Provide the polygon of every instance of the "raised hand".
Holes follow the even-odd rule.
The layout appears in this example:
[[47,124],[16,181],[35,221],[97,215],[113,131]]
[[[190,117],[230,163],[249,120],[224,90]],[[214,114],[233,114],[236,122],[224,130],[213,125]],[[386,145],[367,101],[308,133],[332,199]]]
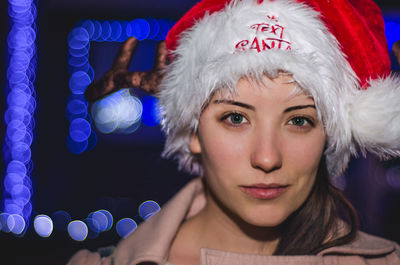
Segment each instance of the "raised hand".
[[112,66],[99,81],[91,83],[85,91],[85,97],[89,102],[93,102],[105,96],[122,88],[127,88],[134,87],[142,89],[151,94],[158,92],[158,87],[164,75],[164,70],[168,61],[166,45],[164,41],[158,43],[156,53],[154,66],[152,70],[145,72],[128,72],[128,66],[129,66],[139,41],[135,37],[130,37],[121,45]]

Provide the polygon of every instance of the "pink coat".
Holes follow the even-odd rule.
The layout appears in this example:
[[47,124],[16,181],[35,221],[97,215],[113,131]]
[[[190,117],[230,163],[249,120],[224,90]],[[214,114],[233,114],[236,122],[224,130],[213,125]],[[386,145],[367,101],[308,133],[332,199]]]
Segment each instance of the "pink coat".
[[[71,259],[68,265],[134,265],[144,262],[153,262],[159,265],[165,265],[168,258],[170,245],[183,220],[192,216],[199,212],[205,206],[205,197],[201,180],[197,178],[189,183],[166,204],[161,211],[139,226],[137,230],[121,241],[115,249],[112,257],[101,259],[99,254],[86,251],[80,251]],[[356,240],[349,244],[326,249],[316,255],[300,256],[273,256],[235,253],[205,248],[200,248],[201,265],[299,265],[303,264],[312,265],[376,265],[381,264],[400,265],[400,246],[394,242],[359,232]]]

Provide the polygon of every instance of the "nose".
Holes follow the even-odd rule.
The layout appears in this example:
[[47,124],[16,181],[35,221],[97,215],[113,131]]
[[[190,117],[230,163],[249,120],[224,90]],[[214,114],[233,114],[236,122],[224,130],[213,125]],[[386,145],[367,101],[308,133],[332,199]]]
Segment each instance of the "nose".
[[251,164],[253,168],[256,168],[268,173],[281,168],[282,166],[282,151],[280,147],[280,141],[278,133],[274,132],[270,130],[263,130],[255,137],[255,141],[253,143],[253,147],[251,153]]

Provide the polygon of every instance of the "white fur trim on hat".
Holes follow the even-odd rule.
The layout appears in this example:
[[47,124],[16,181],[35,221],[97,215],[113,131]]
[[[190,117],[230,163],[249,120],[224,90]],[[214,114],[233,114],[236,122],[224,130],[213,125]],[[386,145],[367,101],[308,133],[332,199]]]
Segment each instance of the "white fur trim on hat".
[[389,157],[400,156],[400,80],[397,75],[381,79],[371,80],[367,90],[361,90],[353,97],[348,106],[349,118],[354,140],[362,152],[368,151],[375,154],[379,157],[384,159]]

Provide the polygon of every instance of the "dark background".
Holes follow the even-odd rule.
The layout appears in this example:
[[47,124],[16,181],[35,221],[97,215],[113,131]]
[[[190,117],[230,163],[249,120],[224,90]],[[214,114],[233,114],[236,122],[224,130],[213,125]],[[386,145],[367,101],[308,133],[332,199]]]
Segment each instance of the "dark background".
[[[176,162],[160,159],[164,139],[158,127],[148,128],[144,126],[130,136],[105,136],[100,134],[96,147],[92,150],[79,155],[72,154],[65,145],[69,124],[65,114],[65,108],[69,91],[68,85],[69,75],[67,69],[67,36],[78,21],[85,19],[107,20],[111,19],[128,20],[148,17],[178,20],[197,0],[180,0],[71,0],[67,1],[53,0],[45,0],[38,3],[38,63],[36,85],[37,96],[36,127],[32,156],[34,169],[31,177],[34,185],[32,217],[38,214],[50,215],[58,210],[64,210],[70,213],[73,219],[84,219],[89,212],[103,208],[110,210],[116,219],[130,217],[140,222],[137,211],[138,206],[145,200],[153,200],[162,205],[192,177],[176,171]],[[372,155],[366,158],[353,160],[346,174],[347,184],[345,192],[359,212],[362,229],[370,233],[382,236],[400,242],[400,195],[399,188],[390,187],[384,180],[388,168],[399,165],[398,161],[378,162]],[[40,238],[31,227],[22,237],[0,232],[0,264],[65,264],[70,256],[79,249],[86,248],[94,250],[99,247],[116,244],[120,238],[114,228],[95,239],[88,239],[83,242],[73,241],[66,232],[55,230],[49,238]],[[6,39],[8,31],[7,1],[0,1],[0,46],[1,72],[6,73]],[[110,64],[118,45],[105,43],[91,49],[91,57],[99,55],[102,48],[111,52],[104,58],[106,68]],[[400,19],[400,5],[389,0],[377,2],[386,14]],[[5,109],[4,92],[0,103],[2,117]],[[1,121],[0,137],[4,140],[4,126]],[[6,85],[5,74],[0,76],[2,87]],[[1,161],[1,176],[4,176],[4,162]]]

